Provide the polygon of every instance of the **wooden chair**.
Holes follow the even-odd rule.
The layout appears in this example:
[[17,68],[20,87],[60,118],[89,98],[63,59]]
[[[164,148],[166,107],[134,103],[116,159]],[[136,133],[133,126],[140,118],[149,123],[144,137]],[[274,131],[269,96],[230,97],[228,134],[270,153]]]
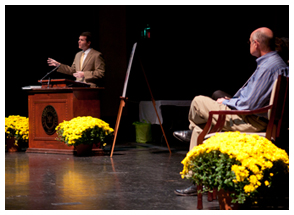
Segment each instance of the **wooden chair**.
[[[282,129],[288,130],[289,126],[287,123],[288,112],[289,96],[289,78],[281,75],[280,74],[278,78],[275,82],[274,87],[272,91],[269,105],[259,109],[251,110],[241,110],[243,111],[235,110],[230,110],[210,111],[208,120],[203,130],[198,137],[198,145],[202,144],[204,140],[212,136],[217,132],[221,132],[225,122],[225,118],[227,114],[234,115],[248,115],[264,113],[268,112],[269,120],[267,127],[266,132],[261,132],[255,133],[265,137],[270,140],[278,146],[282,148],[286,148],[278,145],[282,145],[281,141],[281,135]],[[198,200],[197,209],[203,209],[202,198],[202,194],[198,194]],[[208,193],[208,201],[211,201],[216,198],[216,188],[213,193],[214,194]],[[212,128],[212,118],[214,114],[218,115],[218,119],[215,125]],[[197,185],[198,189],[202,189],[202,185]]]

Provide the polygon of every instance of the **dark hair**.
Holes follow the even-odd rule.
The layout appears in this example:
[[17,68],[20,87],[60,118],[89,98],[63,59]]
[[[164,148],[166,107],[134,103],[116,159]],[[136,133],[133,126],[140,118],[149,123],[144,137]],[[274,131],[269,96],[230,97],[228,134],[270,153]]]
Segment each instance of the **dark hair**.
[[88,42],[92,42],[92,36],[91,32],[83,32],[83,34],[82,32],[80,36],[86,36],[86,41]]
[[289,59],[289,39],[284,37],[281,38],[277,37],[275,39],[275,49],[286,63],[288,63]]

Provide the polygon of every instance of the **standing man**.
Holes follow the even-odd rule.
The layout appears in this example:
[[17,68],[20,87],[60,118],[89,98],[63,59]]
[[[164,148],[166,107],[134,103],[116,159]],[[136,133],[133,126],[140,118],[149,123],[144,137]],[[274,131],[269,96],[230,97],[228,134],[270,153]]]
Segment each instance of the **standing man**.
[[80,36],[78,41],[79,47],[83,51],[78,52],[75,57],[75,58],[71,67],[67,65],[58,62],[51,58],[48,58],[47,62],[49,66],[60,66],[57,71],[66,74],[76,76],[76,80],[82,82],[87,83],[91,85],[91,87],[97,87],[97,81],[103,77],[105,72],[105,65],[104,60],[101,53],[97,51],[90,47],[91,45],[92,37],[90,32],[83,32]]
[[[217,101],[205,96],[196,96],[192,101],[188,118],[190,123],[188,131],[177,131],[173,133],[175,137],[183,141],[190,141],[190,150],[197,146],[197,139],[202,130],[199,125],[206,123],[209,115],[209,111],[218,110],[254,110],[265,106],[269,104],[270,97],[274,82],[278,77],[281,74],[288,76],[289,74],[287,65],[274,49],[274,36],[272,31],[268,28],[263,27],[255,30],[250,36],[250,54],[256,57],[257,67],[254,73],[245,84],[232,98],[225,97],[217,99]],[[252,115],[249,116],[227,115],[224,130],[236,131],[255,132],[264,130],[267,125],[267,114],[262,116]],[[174,191],[178,195],[197,195],[197,190],[195,184],[187,189]],[[215,124],[218,116],[213,116],[213,124]]]

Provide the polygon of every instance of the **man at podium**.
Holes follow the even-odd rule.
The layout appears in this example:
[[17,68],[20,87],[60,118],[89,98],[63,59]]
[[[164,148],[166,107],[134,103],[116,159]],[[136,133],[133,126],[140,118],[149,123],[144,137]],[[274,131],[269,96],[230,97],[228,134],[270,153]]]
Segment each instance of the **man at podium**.
[[80,35],[78,43],[79,47],[83,51],[78,52],[75,56],[73,63],[71,67],[67,65],[58,62],[52,58],[48,58],[47,62],[49,66],[55,66],[55,67],[59,66],[57,71],[65,74],[72,75],[76,77],[76,81],[87,83],[91,85],[91,87],[98,87],[97,84],[98,80],[104,76],[105,70],[105,65],[104,60],[101,53],[91,48],[92,37],[90,32],[84,32]]

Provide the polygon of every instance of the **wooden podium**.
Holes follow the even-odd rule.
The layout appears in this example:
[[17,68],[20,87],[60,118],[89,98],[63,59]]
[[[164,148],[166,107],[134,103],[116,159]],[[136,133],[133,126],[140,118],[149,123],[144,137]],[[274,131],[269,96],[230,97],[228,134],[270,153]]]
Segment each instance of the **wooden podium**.
[[57,135],[55,131],[56,126],[64,120],[69,120],[75,117],[82,116],[90,116],[100,118],[100,96],[104,88],[102,87],[94,88],[90,88],[88,84],[73,81],[65,79],[56,79],[52,80],[43,80],[40,88],[27,89],[28,95],[29,126],[30,127],[29,138],[29,146],[26,152],[50,153],[67,154],[73,154],[74,150],[74,146],[70,147],[63,143],[56,140]]

